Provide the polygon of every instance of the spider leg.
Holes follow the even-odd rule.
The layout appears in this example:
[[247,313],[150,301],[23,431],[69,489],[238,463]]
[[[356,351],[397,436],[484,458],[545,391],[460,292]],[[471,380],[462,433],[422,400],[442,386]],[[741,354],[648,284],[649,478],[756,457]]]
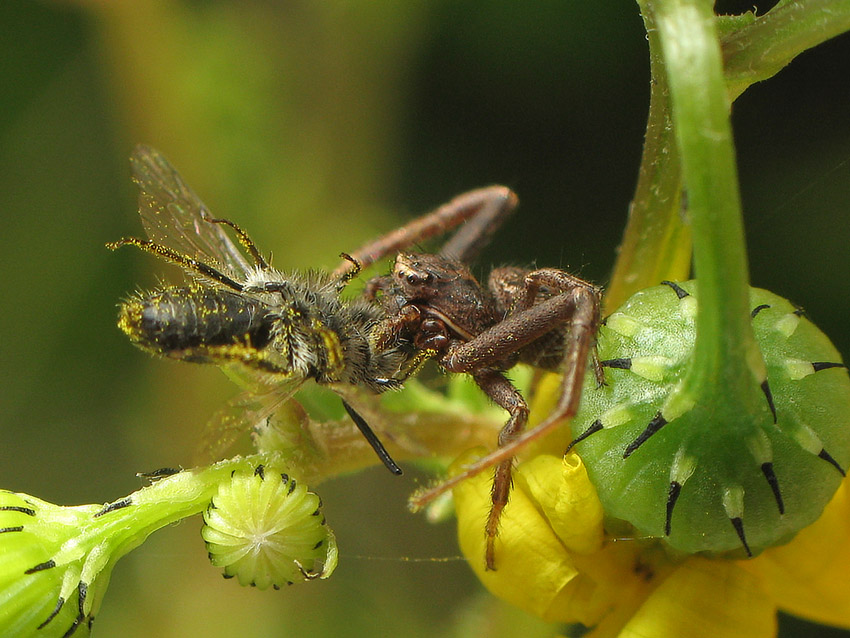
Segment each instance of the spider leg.
[[[530,442],[547,434],[564,420],[573,417],[578,408],[586,366],[599,322],[600,294],[597,288],[582,281],[577,286],[572,276],[552,269],[531,272],[526,278],[530,286],[546,285],[564,289],[562,293],[534,305],[509,317],[471,340],[452,349],[440,362],[449,370],[455,372],[473,372],[506,357],[558,325],[568,322],[570,327],[566,334],[565,352],[560,396],[556,407],[545,420],[530,430],[504,437],[497,449],[466,467],[457,475],[433,487],[416,493],[410,500],[410,507],[417,510],[461,482],[495,465],[502,467]],[[499,512],[494,505],[497,526]],[[491,522],[488,518],[488,539]],[[528,298],[535,299],[531,293]]]
[[[362,246],[351,254],[352,259],[365,268],[385,256],[399,252],[416,243],[447,232],[465,221],[470,220],[444,247],[442,254],[449,254],[458,259],[467,260],[474,256],[490,239],[492,235],[517,206],[518,198],[509,188],[502,186],[490,186],[461,194],[442,206],[379,238]],[[342,277],[353,267],[347,260],[335,269],[333,276]]]
[[[502,373],[492,369],[482,369],[474,372],[472,377],[489,398],[510,413],[510,418],[499,434],[499,446],[505,445],[524,428],[528,417],[528,407],[520,393]],[[485,527],[486,541],[485,561],[487,570],[495,570],[495,539],[498,533],[501,514],[508,501],[512,484],[511,478],[513,459],[507,458],[496,465],[491,491],[491,506]]]

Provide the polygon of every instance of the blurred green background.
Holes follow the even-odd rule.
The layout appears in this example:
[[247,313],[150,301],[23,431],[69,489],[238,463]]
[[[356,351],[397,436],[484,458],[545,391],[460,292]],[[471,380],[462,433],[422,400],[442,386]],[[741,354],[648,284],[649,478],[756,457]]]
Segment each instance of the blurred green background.
[[[102,1],[33,2],[5,0],[0,4],[0,256],[2,303],[0,318],[0,486],[65,504],[108,502],[141,486],[133,473],[165,466],[188,466],[202,423],[235,390],[217,370],[149,359],[131,347],[115,327],[116,302],[136,288],[154,286],[169,267],[135,250],[108,253],[103,243],[141,231],[127,159],[135,142],[160,148],[215,213],[242,223],[280,268],[333,266],[338,255],[465,190],[490,183],[505,183],[519,191],[523,206],[481,262],[562,266],[604,284],[611,268],[637,173],[648,100],[647,40],[634,2],[458,1]],[[164,530],[119,564],[94,630],[100,636],[396,636],[551,635],[552,629],[489,598],[460,560],[412,562],[409,558],[457,557],[452,523],[434,527],[406,512],[405,497],[418,484],[415,470],[396,480],[378,468],[319,488],[341,547],[340,568],[330,581],[261,593],[224,580],[207,562],[195,519]],[[850,39],[846,35],[802,56],[776,78],[748,90],[733,107],[753,281],[799,303],[850,358],[850,222]],[[784,635],[849,635],[782,619]],[[733,13],[751,8],[750,2],[718,6]]]

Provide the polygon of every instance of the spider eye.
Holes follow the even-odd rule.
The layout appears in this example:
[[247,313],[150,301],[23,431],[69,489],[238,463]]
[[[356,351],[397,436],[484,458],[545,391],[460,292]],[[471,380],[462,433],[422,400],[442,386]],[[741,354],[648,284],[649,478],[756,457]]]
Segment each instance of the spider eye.
[[407,277],[407,282],[412,285],[417,283],[418,279],[414,274],[409,274]]

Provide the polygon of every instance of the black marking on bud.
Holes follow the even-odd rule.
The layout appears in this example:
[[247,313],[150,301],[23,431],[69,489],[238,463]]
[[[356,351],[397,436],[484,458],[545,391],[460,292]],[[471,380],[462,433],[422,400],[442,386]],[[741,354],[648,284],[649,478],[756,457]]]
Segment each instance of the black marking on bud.
[[784,514],[784,504],[777,478],[774,471],[772,462],[766,462],[761,465],[761,469],[774,495],[780,515]]
[[774,424],[777,423],[777,414],[775,405],[771,390],[769,384],[767,377],[760,386],[764,394],[772,414]]
[[60,596],[55,607],[49,615],[36,629],[40,630],[53,620],[56,616],[61,610],[64,604],[65,600],[64,598]]
[[286,483],[289,481],[289,477],[288,474],[284,473],[281,473],[281,476],[282,482]]
[[98,512],[93,515],[93,518],[97,518],[110,512],[128,507],[132,504],[132,499],[128,497],[112,503],[108,504]]
[[600,366],[605,367],[620,369],[630,370],[632,365],[632,358],[614,358],[616,359],[603,360],[599,362]]
[[665,280],[661,282],[661,284],[669,286],[676,294],[679,300],[691,294],[683,289],[676,283],[668,280]]
[[571,442],[566,449],[565,454],[570,452],[574,446],[587,438],[591,435],[603,429],[603,424],[598,419],[592,423],[589,428]]
[[84,618],[77,617],[72,624],[68,630],[63,634],[62,638],[68,638],[74,634],[79,627],[83,619]]
[[805,315],[805,311],[802,307],[797,307],[793,312],[793,314],[799,317],[804,317]]
[[846,472],[830,454],[823,448],[818,455],[818,457],[826,461],[832,465],[840,472],[842,476],[846,476]]
[[79,581],[78,586],[78,611],[81,619],[85,616],[84,611],[84,606],[87,594],[88,584],[83,581]]
[[261,480],[265,480],[265,475],[264,471],[265,471],[264,465],[260,464],[255,468],[254,473],[255,476],[260,476]]
[[235,577],[235,574],[229,574],[225,572],[222,575],[224,579],[231,579]]
[[759,314],[762,310],[767,309],[771,307],[769,304],[763,304],[756,306],[751,312],[751,318],[755,318],[757,314]]
[[0,511],[13,511],[25,514],[31,516],[37,515],[34,509],[20,506],[0,506]]
[[834,368],[848,368],[845,364],[837,362],[812,362],[811,364],[813,367],[815,372],[818,372],[822,370]]
[[45,570],[50,569],[56,566],[55,560],[51,559],[33,567],[29,569],[24,572],[26,574],[30,574]]
[[665,535],[669,536],[671,532],[671,524],[673,511],[680,494],[682,486],[678,481],[671,481],[669,486],[666,507]]
[[649,423],[643,432],[629,444],[623,454],[623,459],[627,458],[650,438],[654,434],[658,432],[662,427],[668,423],[666,419],[662,415],[659,411],[654,418]]
[[324,539],[320,540],[313,546],[313,550],[317,549],[322,546]]
[[0,529],[0,533],[15,532],[19,532],[24,530],[23,525],[18,526],[1,528]]
[[135,474],[139,478],[145,479],[151,482],[154,482],[163,478],[174,475],[180,472],[182,469],[174,468],[161,468],[148,472],[140,472]]
[[749,546],[747,542],[744,530],[742,518],[740,517],[729,518],[731,522],[743,546],[748,557],[752,557],[753,555]]
[[294,491],[296,488],[297,484],[295,480],[296,479],[291,479],[289,485],[289,487],[287,492],[287,496],[291,495]]

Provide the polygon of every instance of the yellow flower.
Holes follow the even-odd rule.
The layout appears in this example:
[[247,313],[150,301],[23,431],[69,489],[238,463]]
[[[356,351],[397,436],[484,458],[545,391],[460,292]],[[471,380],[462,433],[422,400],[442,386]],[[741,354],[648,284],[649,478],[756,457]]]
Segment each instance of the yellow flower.
[[[575,453],[562,458],[544,454],[517,465],[513,493],[502,517],[500,534],[496,543],[497,571],[485,571],[483,561],[485,540],[482,523],[490,506],[490,480],[486,473],[461,483],[455,490],[460,547],[484,585],[495,595],[550,622],[580,623],[590,628],[592,638],[667,638],[671,636],[765,638],[776,635],[778,609],[821,623],[850,627],[850,593],[845,584],[850,567],[850,496],[844,483],[817,522],[800,532],[789,544],[768,549],[755,559],[733,560],[692,555],[675,558],[654,541],[621,537],[603,529],[603,512],[580,458]],[[467,456],[457,463],[470,462]]]

